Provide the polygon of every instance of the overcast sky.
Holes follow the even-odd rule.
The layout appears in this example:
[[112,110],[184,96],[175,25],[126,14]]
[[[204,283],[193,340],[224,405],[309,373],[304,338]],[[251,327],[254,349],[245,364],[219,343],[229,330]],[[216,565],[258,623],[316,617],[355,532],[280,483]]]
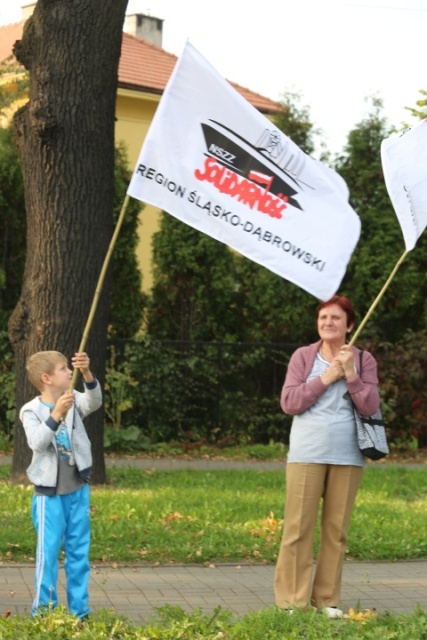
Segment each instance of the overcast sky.
[[[367,96],[375,94],[384,100],[384,112],[390,123],[401,129],[402,123],[416,124],[405,111],[404,106],[415,106],[421,88],[427,89],[427,69],[425,59],[427,24],[427,0],[338,0],[329,2],[302,0],[264,0],[257,2],[246,0],[217,0],[213,2],[197,0],[129,0],[128,13],[148,13],[163,20],[163,48],[179,56],[187,38],[224,77],[278,101],[287,90],[302,94],[302,104],[309,106],[312,122],[324,132],[324,141],[331,152],[340,152],[349,130],[367,114]],[[21,0],[0,0],[0,24],[20,20]]]

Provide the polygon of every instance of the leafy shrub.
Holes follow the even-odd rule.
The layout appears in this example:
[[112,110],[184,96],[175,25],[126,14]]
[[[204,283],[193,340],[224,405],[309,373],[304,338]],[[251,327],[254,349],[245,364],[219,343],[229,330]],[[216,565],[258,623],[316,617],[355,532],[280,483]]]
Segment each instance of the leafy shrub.
[[7,450],[11,445],[15,415],[15,381],[13,353],[6,331],[0,331],[0,387],[2,391],[0,395],[0,450]]
[[[292,419],[281,412],[279,398],[289,356],[295,346],[242,343],[182,343],[160,342],[147,335],[135,340],[111,345],[104,391],[106,423],[105,450],[126,453],[155,450],[164,442],[174,442],[177,449],[190,450],[193,443],[221,446],[265,444],[287,442]],[[416,333],[409,331],[395,344],[371,340],[359,345],[372,352],[377,360],[384,415],[392,447],[407,451],[427,447],[427,329]],[[13,354],[5,331],[0,331],[0,450],[7,450],[11,443],[15,411],[15,384]]]
[[396,344],[372,341],[364,345],[377,358],[385,421],[388,427],[391,442],[403,449],[427,446],[427,329],[418,332],[408,331]]
[[236,444],[251,442],[267,443],[286,439],[291,420],[282,413],[279,404],[280,389],[282,385],[289,348],[258,344],[186,342],[160,342],[146,335],[142,338],[113,347],[116,354],[121,348],[121,355],[116,355],[118,373],[108,372],[107,381],[115,374],[117,383],[127,383],[127,408],[122,421],[122,427],[138,426],[143,436],[153,443],[176,441]]
[[[146,295],[141,291],[142,279],[142,274],[139,268],[136,252],[138,241],[138,232],[139,217],[143,204],[131,198],[127,204],[126,210],[116,242],[111,262],[111,290],[109,316],[109,335],[118,338],[131,338],[140,330],[143,318],[146,301]],[[113,213],[115,226],[117,224],[124,202],[126,192],[132,173],[128,166],[127,151],[123,142],[116,144],[115,153],[114,207]]]
[[[279,404],[280,391],[286,373],[286,364],[296,345],[272,345],[256,343],[185,343],[161,342],[146,336],[140,339],[117,346],[117,379],[129,405],[122,417],[122,429],[138,426],[140,434],[133,430],[128,435],[136,438],[136,446],[148,451],[160,442],[185,442],[190,448],[192,442],[226,446],[275,442],[287,442],[292,418],[282,413]],[[372,352],[377,359],[383,410],[392,447],[407,450],[427,446],[427,330],[416,333],[409,331],[395,344],[371,340],[359,345]]]
[[149,441],[143,435],[140,428],[135,425],[124,426],[123,415],[133,406],[132,389],[138,386],[138,382],[133,378],[129,368],[129,364],[125,359],[118,368],[116,361],[116,349],[111,345],[110,352],[110,359],[106,369],[104,388],[104,411],[106,426],[104,433],[104,450],[120,453],[132,453],[149,448]]

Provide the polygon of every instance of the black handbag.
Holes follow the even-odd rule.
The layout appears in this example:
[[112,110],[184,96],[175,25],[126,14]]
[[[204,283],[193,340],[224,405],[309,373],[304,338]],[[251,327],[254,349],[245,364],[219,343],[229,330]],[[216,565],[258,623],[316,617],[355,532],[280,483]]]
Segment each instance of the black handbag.
[[[373,460],[378,460],[385,457],[389,452],[386,433],[382,413],[380,408],[371,416],[362,416],[353,402],[354,415],[356,426],[358,443],[361,453],[366,457]],[[363,353],[361,350],[360,355],[360,366],[359,375],[361,375],[362,369],[362,357]]]

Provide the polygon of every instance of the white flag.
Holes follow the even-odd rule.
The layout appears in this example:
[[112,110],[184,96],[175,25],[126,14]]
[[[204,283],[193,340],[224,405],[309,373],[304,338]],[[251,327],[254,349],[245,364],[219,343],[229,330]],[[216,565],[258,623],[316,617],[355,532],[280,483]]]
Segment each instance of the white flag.
[[360,220],[348,203],[348,192],[344,181],[333,171],[307,155],[242,97],[210,64],[193,46],[187,43],[176,65],[160,102],[144,143],[128,189],[128,195],[160,208],[195,228],[226,244],[245,256],[301,287],[318,298],[326,301],[337,291],[360,234]]
[[412,250],[427,224],[427,120],[423,120],[412,128],[383,140],[381,146],[381,154],[385,183],[404,236],[405,247],[407,251]]

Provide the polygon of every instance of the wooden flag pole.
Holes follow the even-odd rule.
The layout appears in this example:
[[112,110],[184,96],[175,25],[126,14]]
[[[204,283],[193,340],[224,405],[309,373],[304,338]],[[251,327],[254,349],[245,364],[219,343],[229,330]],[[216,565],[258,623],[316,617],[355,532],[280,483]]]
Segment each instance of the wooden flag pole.
[[[88,318],[84,330],[81,342],[79,346],[79,353],[84,351],[98,303],[105,277],[113,251],[125,214],[129,200],[129,195],[126,196],[122,206],[116,226],[101,270]],[[74,368],[70,391],[74,389],[79,370]]]
[[405,251],[399,259],[389,277],[378,295],[372,304],[360,325],[350,340],[349,345],[352,346],[355,342],[368,320],[371,315],[380,301],[385,292],[392,280],[396,273],[398,269],[405,259],[409,251],[405,250]]

